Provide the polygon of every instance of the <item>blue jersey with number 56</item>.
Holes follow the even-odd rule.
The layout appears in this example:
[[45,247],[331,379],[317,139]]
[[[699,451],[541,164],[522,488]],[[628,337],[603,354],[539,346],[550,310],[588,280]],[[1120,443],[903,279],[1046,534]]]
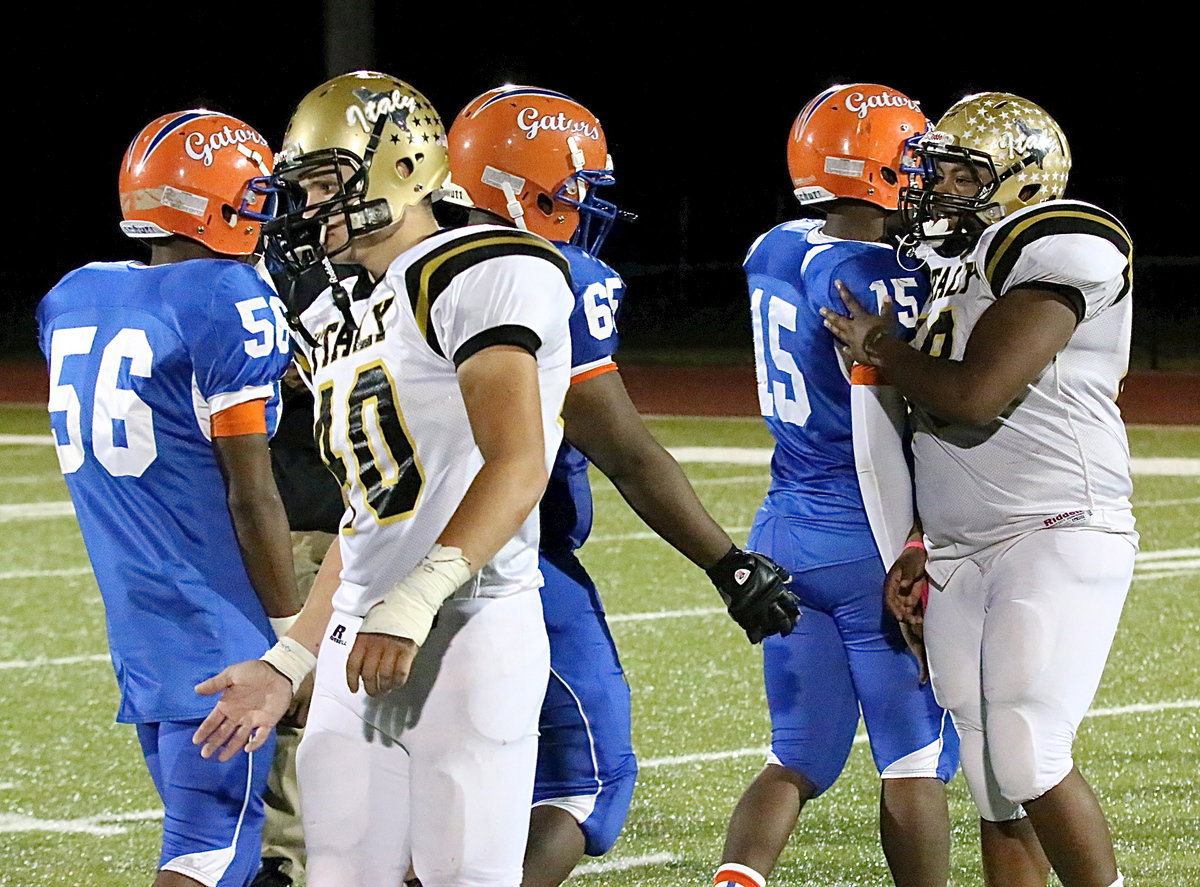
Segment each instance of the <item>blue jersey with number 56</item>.
[[910,338],[929,289],[926,274],[900,266],[894,249],[884,244],[838,239],[822,234],[823,219],[808,219],[781,224],[761,237],[752,247],[744,263],[750,295],[760,409],[777,444],[772,459],[772,479],[764,509],[801,522],[840,539],[838,556],[830,557],[829,539],[814,544],[813,560],[825,563],[869,556],[876,551],[858,484],[852,434],[849,370],[819,313],[820,307],[846,313],[834,282],[840,279],[868,310],[875,311],[884,296],[894,301],[903,334]]
[[[554,244],[569,261],[576,302],[569,320],[572,352],[571,384],[617,369],[613,357],[618,345],[617,317],[624,292],[624,283],[614,269],[578,247],[563,243]],[[588,459],[565,439],[560,447],[541,506],[541,550],[548,551],[579,549],[589,535],[592,523],[592,500],[588,474]]]
[[212,698],[196,696],[192,687],[230,663],[262,655],[274,636],[247,574],[226,502],[225,488],[210,439],[210,415],[245,401],[267,398],[268,431],[273,431],[278,409],[278,381],[288,365],[290,344],[280,302],[251,266],[230,260],[200,259],[150,267],[134,263],[95,263],[70,273],[43,298],[38,308],[39,341],[50,368],[50,420],[60,462],[105,606],[110,651],[121,693],[118,721],[147,722],[201,718],[212,708]]

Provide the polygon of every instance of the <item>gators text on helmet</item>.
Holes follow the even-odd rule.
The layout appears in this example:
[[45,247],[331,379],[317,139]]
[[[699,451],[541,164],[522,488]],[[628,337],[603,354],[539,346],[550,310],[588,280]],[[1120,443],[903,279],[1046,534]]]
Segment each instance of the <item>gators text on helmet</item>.
[[125,153],[118,182],[123,219],[120,227],[127,236],[150,240],[176,235],[190,238],[223,255],[252,255],[257,249],[261,222],[270,218],[273,199],[263,188],[272,171],[273,155],[265,140],[256,130],[236,118],[208,110],[198,109],[165,114],[147,125],[134,139]]
[[550,240],[571,243],[596,256],[617,217],[624,216],[613,203],[599,198],[599,189],[615,182],[605,135],[598,119],[588,109],[562,93],[534,87],[508,85],[486,92],[469,103],[459,114],[448,133],[452,182],[467,191],[476,206]]

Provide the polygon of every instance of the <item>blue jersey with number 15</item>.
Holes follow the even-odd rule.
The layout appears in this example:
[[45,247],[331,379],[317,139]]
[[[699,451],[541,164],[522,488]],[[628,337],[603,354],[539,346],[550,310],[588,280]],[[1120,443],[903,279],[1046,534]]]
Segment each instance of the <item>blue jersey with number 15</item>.
[[[554,244],[569,261],[576,302],[569,319],[572,355],[571,383],[575,384],[593,376],[617,369],[613,357],[618,346],[617,319],[625,284],[614,269],[578,247],[563,243]],[[540,508],[541,528],[540,548],[544,551],[575,550],[582,546],[590,532],[592,521],[592,499],[588,475],[588,459],[565,438],[558,452]]]
[[121,694],[118,721],[149,722],[202,718],[212,707],[212,698],[196,696],[192,687],[229,663],[260,656],[273,639],[267,617],[248,578],[226,501],[225,488],[210,440],[210,415],[252,399],[268,399],[268,431],[275,429],[279,381],[289,361],[289,338],[279,301],[250,266],[230,260],[199,259],[151,267],[133,263],[96,263],[70,273],[45,296],[38,308],[39,340],[50,366],[50,419],[59,458],[105,606],[109,644]]
[[787,222],[769,231],[753,245],[744,263],[750,294],[760,409],[776,442],[765,510],[805,523],[826,536],[838,538],[836,555],[830,551],[830,538],[814,542],[812,556],[818,562],[830,563],[871,556],[876,550],[859,490],[853,445],[849,371],[818,311],[823,307],[846,313],[834,282],[841,280],[867,309],[874,311],[884,296],[895,302],[902,333],[910,337],[929,289],[926,274],[900,266],[894,248],[882,244],[832,238],[822,233],[823,219]]

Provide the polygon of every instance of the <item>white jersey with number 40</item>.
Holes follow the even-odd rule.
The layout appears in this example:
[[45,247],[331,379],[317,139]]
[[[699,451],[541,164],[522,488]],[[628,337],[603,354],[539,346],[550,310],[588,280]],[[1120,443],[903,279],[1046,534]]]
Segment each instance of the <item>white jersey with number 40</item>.
[[[561,442],[560,408],[569,382],[571,352],[567,320],[574,304],[566,261],[550,243],[534,235],[498,226],[476,226],[440,232],[401,254],[367,296],[356,293],[349,306],[356,327],[348,326],[328,289],[301,313],[301,321],[316,343],[300,343],[305,373],[315,394],[315,433],[322,456],[342,485],[348,504],[339,535],[344,567],[334,605],[342,612],[361,616],[412,570],[437,540],[484,462],[472,434],[455,369],[483,348],[501,344],[522,347],[537,358],[547,470]],[[513,538],[474,578],[473,596],[497,597],[541,587],[538,565],[538,517],[536,508]]]
[[914,410],[917,501],[926,532],[935,547],[962,554],[1035,528],[1079,525],[1132,533],[1134,522],[1129,499],[1132,489],[1127,436],[1115,400],[1128,366],[1132,311],[1132,247],[1128,233],[1116,218],[1085,202],[1054,200],[1021,210],[987,228],[967,255],[948,259],[927,248],[920,254],[930,267],[933,288],[913,345],[934,357],[961,360],[974,324],[991,304],[1015,288],[1030,287],[1060,292],[1075,310],[1078,325],[1065,347],[998,419],[983,428],[949,424],[921,409]]

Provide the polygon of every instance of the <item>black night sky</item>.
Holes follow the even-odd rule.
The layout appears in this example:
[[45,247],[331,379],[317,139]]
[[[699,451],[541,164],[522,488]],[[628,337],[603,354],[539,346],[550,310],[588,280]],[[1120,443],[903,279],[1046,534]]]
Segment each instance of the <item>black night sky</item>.
[[[448,123],[472,97],[506,81],[563,90],[595,111],[604,125],[619,181],[610,195],[641,218],[612,236],[604,255],[631,283],[623,323],[627,343],[636,347],[737,345],[746,310],[739,263],[756,235],[800,211],[790,194],[784,149],[788,127],[807,99],[833,82],[886,83],[920,100],[931,119],[968,92],[996,90],[1018,93],[1044,106],[1065,129],[1076,157],[1067,196],[1092,201],[1121,217],[1133,233],[1138,264],[1139,321],[1134,340],[1144,352],[1151,338],[1168,357],[1200,357],[1194,280],[1200,264],[1187,211],[1196,159],[1189,149],[1200,78],[1160,37],[1156,44],[1078,42],[1054,51],[1043,31],[948,29],[955,39],[920,38],[939,30],[855,11],[844,20],[820,22],[811,10],[757,19],[750,4],[736,21],[718,21],[649,4],[640,12],[564,13],[500,3],[477,7],[375,1],[373,55],[364,40],[364,59],[424,91]],[[117,168],[128,141],[146,123],[164,112],[204,104],[244,118],[277,145],[294,104],[326,77],[322,4],[316,0],[267,5],[88,4],[86,13],[59,6],[9,30],[5,83],[8,117],[1,150],[10,181],[5,260],[0,270],[3,299],[0,359],[33,350],[32,309],[40,295],[63,274],[86,261],[142,257],[118,231]],[[35,62],[16,62],[19,46],[35,47]]]

